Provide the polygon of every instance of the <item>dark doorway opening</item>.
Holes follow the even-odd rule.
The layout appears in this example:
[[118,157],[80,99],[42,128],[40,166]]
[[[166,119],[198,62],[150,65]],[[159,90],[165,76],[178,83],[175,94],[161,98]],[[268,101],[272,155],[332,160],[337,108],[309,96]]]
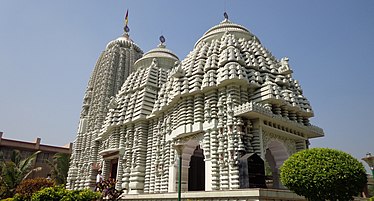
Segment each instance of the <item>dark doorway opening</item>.
[[118,159],[112,159],[110,165],[111,163],[110,168],[110,173],[109,177],[112,179],[116,179],[117,173],[118,163]]
[[205,189],[205,165],[203,151],[200,147],[201,146],[197,146],[192,156],[191,155],[190,165],[188,173],[188,191],[204,191]]
[[267,188],[265,181],[265,175],[264,162],[256,153],[252,153],[250,154],[246,154],[242,157],[240,158],[239,163],[239,170],[240,188]]

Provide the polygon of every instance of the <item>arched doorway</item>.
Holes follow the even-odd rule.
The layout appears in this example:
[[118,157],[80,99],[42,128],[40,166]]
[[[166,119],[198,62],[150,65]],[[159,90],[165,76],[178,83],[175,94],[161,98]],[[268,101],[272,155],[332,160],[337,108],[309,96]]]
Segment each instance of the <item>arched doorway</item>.
[[262,158],[260,157],[255,153],[249,153],[242,156],[239,160],[239,180],[240,188],[266,188],[265,179],[264,162]]
[[204,191],[205,189],[205,165],[203,151],[200,147],[201,146],[196,146],[196,147],[191,157],[189,165],[188,176],[188,191]]
[[[181,170],[182,168],[181,187],[181,192],[192,191],[207,191],[211,190],[211,186],[209,186],[212,180],[206,181],[206,178],[211,178],[211,166],[210,161],[205,160],[204,152],[199,142],[200,142],[202,137],[198,137],[193,139],[189,139],[188,141],[183,143],[182,150],[182,163]],[[168,192],[177,192],[178,188],[178,164],[179,158],[173,165],[169,167],[170,175],[168,185]]]
[[272,188],[284,188],[280,180],[280,171],[279,169],[283,163],[289,156],[289,155],[285,146],[280,141],[274,140],[270,142],[269,141],[265,154],[265,158],[267,162],[270,167],[272,178]]

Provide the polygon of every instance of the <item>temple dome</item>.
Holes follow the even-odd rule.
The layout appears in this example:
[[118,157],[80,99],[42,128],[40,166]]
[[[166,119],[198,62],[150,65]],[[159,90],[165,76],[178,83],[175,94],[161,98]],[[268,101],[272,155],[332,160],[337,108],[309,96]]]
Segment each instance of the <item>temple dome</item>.
[[107,44],[106,49],[108,49],[114,47],[116,45],[118,45],[120,47],[130,48],[132,47],[138,52],[142,52],[142,51],[129,36],[127,33],[124,33],[124,34],[116,39],[111,41]]
[[181,63],[173,68],[167,82],[162,86],[153,110],[155,113],[160,112],[168,108],[181,97],[226,87],[233,84],[249,91],[254,91],[249,96],[251,100],[258,103],[271,104],[279,104],[286,105],[291,110],[297,111],[305,117],[309,117],[313,116],[313,112],[308,101],[304,96],[298,81],[292,78],[292,71],[288,63],[288,58],[277,59],[263,46],[256,36],[249,32],[245,27],[231,22],[227,18],[217,25],[209,29],[196,43],[193,49]]
[[204,35],[195,43],[195,47],[202,41],[209,42],[213,40],[214,39],[219,39],[227,32],[234,34],[239,38],[251,39],[255,36],[247,29],[243,26],[232,22],[227,19],[224,19],[221,23],[215,26],[214,26],[204,33]]
[[105,120],[102,128],[102,132],[101,136],[103,136],[109,131],[111,126],[120,125],[124,125],[136,121],[145,119],[152,111],[155,102],[157,98],[157,94],[161,87],[167,80],[168,75],[170,71],[175,65],[180,63],[178,57],[173,52],[166,48],[166,47],[162,41],[161,44],[157,47],[144,54],[142,58],[138,59],[134,64],[134,70],[127,78],[115,98],[112,99],[109,105],[110,108]]
[[171,50],[167,49],[165,45],[162,42],[160,45],[144,54],[144,56],[135,62],[134,67],[135,71],[136,70],[143,67],[147,67],[151,65],[154,59],[157,59],[157,63],[158,62],[160,67],[168,69],[171,69],[174,65],[176,61],[179,61],[179,59]]

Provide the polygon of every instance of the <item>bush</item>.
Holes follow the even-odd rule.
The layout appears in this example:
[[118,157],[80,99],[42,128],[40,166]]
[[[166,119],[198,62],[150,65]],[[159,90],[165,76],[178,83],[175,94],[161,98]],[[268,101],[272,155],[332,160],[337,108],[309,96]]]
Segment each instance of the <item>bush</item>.
[[34,201],[47,201],[45,200],[52,201],[90,201],[98,199],[101,197],[101,194],[97,192],[94,192],[89,189],[79,190],[68,190],[66,189],[62,186],[54,186],[56,187],[51,187],[45,188],[39,191],[34,194],[33,195],[31,200]]
[[363,165],[356,159],[350,155],[341,151],[325,148],[313,148],[298,152],[287,159],[281,168],[281,180],[284,185],[297,194],[304,196],[310,200],[329,200],[333,201],[340,200],[352,200],[354,196],[358,195],[362,190],[367,181],[366,172]]
[[32,201],[41,201],[45,200],[54,201],[60,201],[66,193],[65,191],[66,191],[64,187],[62,186],[56,186],[54,187],[48,187],[41,190],[37,192],[32,195]]
[[27,179],[23,181],[18,185],[16,189],[15,201],[19,201],[30,200],[33,193],[37,192],[38,191],[43,188],[47,187],[51,187],[55,185],[54,181],[44,178],[36,178],[34,179]]
[[89,201],[99,199],[101,196],[102,195],[98,192],[93,192],[92,190],[88,189],[83,189],[85,190],[71,191],[68,190],[66,195],[63,197],[62,201]]
[[5,199],[0,200],[2,201],[14,201],[14,199],[12,198],[7,198]]

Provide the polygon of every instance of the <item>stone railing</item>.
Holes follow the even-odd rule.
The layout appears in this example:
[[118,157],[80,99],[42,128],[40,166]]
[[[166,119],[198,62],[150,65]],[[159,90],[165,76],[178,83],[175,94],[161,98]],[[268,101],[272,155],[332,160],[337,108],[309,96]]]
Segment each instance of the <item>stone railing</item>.
[[234,115],[237,116],[244,113],[249,112],[256,112],[264,114],[270,116],[274,115],[273,114],[271,110],[264,107],[262,104],[253,102],[251,101],[235,107],[234,110]]

